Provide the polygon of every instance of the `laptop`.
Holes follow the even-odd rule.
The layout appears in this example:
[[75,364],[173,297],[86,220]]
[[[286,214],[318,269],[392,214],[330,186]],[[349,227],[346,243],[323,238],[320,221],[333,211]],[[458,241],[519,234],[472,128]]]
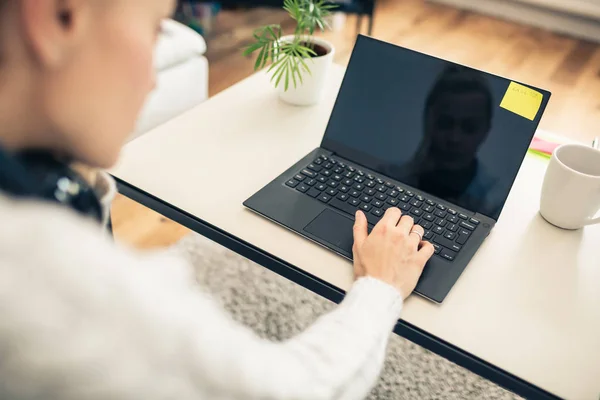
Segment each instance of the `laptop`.
[[352,259],[354,213],[359,209],[364,211],[371,230],[389,207],[397,207],[414,218],[425,230],[424,240],[430,241],[435,247],[435,253],[426,266],[414,291],[430,300],[441,303],[497,222],[551,94],[547,91],[364,36],[360,35],[357,40],[320,147],[316,148],[243,203],[247,208],[347,258]]

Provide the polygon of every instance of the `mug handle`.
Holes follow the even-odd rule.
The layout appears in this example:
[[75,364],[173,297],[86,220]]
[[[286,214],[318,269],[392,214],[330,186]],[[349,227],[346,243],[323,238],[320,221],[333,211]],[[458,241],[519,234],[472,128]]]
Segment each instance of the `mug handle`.
[[585,223],[586,226],[591,225],[592,225],[600,223],[600,217],[599,217],[592,219]]

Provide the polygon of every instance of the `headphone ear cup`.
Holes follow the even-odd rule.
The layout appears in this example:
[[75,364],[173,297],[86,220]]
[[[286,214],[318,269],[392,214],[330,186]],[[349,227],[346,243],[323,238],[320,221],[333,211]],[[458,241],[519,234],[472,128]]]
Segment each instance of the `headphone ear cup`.
[[101,223],[103,219],[103,212],[101,204],[94,189],[76,172],[70,168],[68,164],[59,161],[47,153],[35,152],[24,153],[17,156],[13,156],[0,149],[0,189],[13,196],[48,201],[58,203],[68,207],[83,215],[89,216]]

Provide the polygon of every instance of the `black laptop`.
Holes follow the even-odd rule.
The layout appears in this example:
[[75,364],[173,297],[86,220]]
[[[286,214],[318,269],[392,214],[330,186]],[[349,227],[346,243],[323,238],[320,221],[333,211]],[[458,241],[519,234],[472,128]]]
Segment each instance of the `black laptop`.
[[416,288],[417,293],[436,302],[442,302],[497,221],[551,94],[547,91],[367,37],[359,35],[320,147],[314,150],[246,201],[244,206],[351,260],[352,254],[354,213],[358,208],[365,212],[371,227],[379,221],[386,209],[397,206],[425,229],[425,238],[435,246],[435,254],[428,263]]

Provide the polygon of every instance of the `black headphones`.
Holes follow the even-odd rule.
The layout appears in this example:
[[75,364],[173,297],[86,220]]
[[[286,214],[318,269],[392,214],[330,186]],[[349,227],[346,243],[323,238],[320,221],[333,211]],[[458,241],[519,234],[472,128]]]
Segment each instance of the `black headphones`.
[[14,154],[9,153],[0,147],[0,190],[15,197],[47,201],[61,204],[74,210],[83,215],[89,216],[101,223],[103,214],[101,205],[96,193],[80,175],[70,168],[68,164],[59,160],[46,152],[40,151],[30,151]]

